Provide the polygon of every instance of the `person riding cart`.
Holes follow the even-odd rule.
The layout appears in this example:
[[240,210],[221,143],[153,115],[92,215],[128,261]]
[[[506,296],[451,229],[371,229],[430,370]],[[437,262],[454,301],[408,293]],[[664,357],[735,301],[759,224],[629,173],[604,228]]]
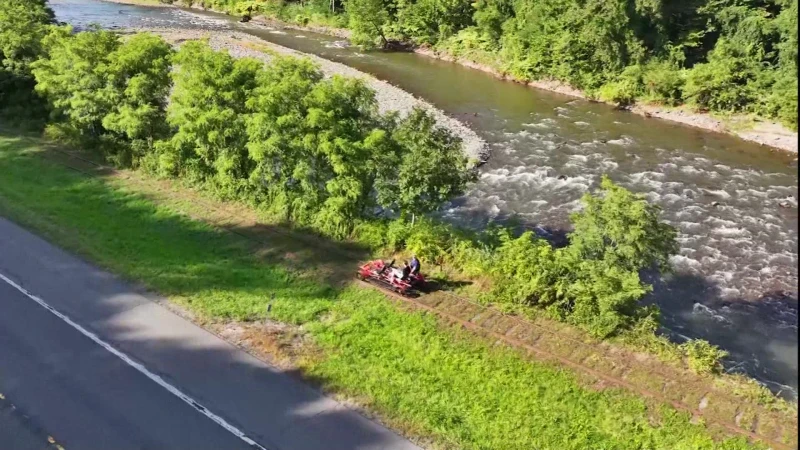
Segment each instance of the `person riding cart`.
[[421,266],[419,261],[415,255],[412,255],[412,258],[410,264],[410,270],[411,268],[410,274],[411,276],[415,276],[419,274]]

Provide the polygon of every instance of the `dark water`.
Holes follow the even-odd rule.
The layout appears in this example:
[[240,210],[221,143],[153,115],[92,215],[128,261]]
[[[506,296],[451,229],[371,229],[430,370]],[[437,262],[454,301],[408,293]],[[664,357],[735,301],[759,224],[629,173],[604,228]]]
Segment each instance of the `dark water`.
[[450,204],[442,214],[452,220],[475,227],[514,214],[526,224],[557,235],[567,231],[569,213],[578,209],[580,195],[596,187],[603,173],[630,189],[642,193],[663,208],[665,219],[680,229],[681,253],[672,260],[677,273],[654,281],[656,290],[649,300],[659,303],[667,330],[677,339],[703,337],[731,352],[730,371],[745,371],[789,398],[796,398],[798,357],[797,313],[798,197],[797,157],[721,135],[614,111],[609,107],[501,81],[478,71],[408,53],[361,52],[341,40],[326,35],[240,24],[222,15],[174,9],[145,8],[82,0],[50,0],[60,20],[82,27],[94,21],[105,27],[165,27],[239,30],[275,43],[343,63],[372,74],[421,97],[473,128],[493,148],[489,162],[481,168],[481,178],[468,194]]

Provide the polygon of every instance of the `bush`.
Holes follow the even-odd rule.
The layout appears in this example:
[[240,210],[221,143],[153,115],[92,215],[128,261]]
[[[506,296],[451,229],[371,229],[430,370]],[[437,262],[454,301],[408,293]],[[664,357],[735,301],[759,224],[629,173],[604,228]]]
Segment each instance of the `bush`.
[[421,218],[411,227],[405,243],[405,247],[414,254],[418,256],[421,261],[434,264],[441,265],[449,252],[451,242],[450,227],[430,220]]
[[386,249],[388,240],[387,236],[388,224],[388,220],[366,220],[358,222],[353,231],[353,239],[373,250],[378,251]]
[[719,373],[722,368],[722,360],[728,356],[728,352],[721,350],[718,346],[710,344],[709,342],[701,339],[694,339],[688,341],[680,346],[685,353],[690,368],[697,373],[704,374]]
[[671,63],[663,61],[653,61],[644,66],[642,77],[644,96],[646,100],[670,106],[677,106],[682,102],[683,96],[683,87],[685,82],[683,71],[675,65]]
[[616,81],[603,85],[599,90],[598,95],[601,100],[613,103],[620,107],[625,107],[634,103],[637,97],[641,96],[642,90],[642,69],[638,66],[630,66],[625,69]]
[[699,109],[732,112],[748,111],[759,98],[759,90],[756,84],[759,78],[766,75],[763,71],[759,62],[749,57],[722,38],[709,56],[709,62],[697,65],[688,71],[684,92],[686,100],[692,105]]
[[495,301],[510,303],[546,306],[554,301],[552,294],[553,278],[555,266],[554,251],[550,245],[530,232],[526,232],[516,238],[506,237],[497,249],[493,259],[493,264],[489,272],[495,280],[491,293]]
[[771,94],[766,99],[764,109],[767,116],[776,117],[783,123],[792,129],[797,131],[798,123],[798,81],[796,73],[791,73],[785,72],[777,75],[777,80],[773,86]]

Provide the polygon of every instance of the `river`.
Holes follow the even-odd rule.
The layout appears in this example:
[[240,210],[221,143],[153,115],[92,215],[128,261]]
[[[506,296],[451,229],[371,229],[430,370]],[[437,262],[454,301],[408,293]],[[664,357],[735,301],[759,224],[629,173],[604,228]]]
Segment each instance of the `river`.
[[607,106],[502,81],[480,71],[410,53],[362,52],[338,38],[309,32],[238,23],[231,17],[192,10],[138,7],[90,0],[50,0],[59,20],[81,27],[93,22],[106,28],[149,27],[235,29],[284,46],[340,62],[383,79],[426,100],[474,129],[491,147],[490,161],[481,167],[481,177],[466,195],[447,205],[441,214],[449,220],[475,227],[514,216],[525,225],[559,237],[568,230],[568,215],[579,207],[580,195],[595,188],[604,173],[625,187],[641,193],[664,209],[664,219],[679,229],[680,254],[673,258],[675,273],[652,281],[657,289],[646,301],[655,302],[662,308],[665,329],[677,340],[702,337],[731,352],[728,370],[746,372],[786,398],[797,399],[798,340],[797,317],[798,199],[798,157],[735,138],[614,110]]

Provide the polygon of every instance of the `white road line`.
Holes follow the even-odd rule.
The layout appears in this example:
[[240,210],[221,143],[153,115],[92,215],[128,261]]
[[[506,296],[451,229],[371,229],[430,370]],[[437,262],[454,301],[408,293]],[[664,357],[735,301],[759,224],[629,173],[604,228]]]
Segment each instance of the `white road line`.
[[1,279],[43,307],[90,339],[110,352],[141,373],[222,427],[252,447],[261,450],[268,450],[248,437],[243,432],[209,410],[198,402],[182,392],[177,388],[166,381],[158,375],[153,373],[141,364],[135,361],[74,321],[48,304],[40,298],[32,294],[0,272]]

